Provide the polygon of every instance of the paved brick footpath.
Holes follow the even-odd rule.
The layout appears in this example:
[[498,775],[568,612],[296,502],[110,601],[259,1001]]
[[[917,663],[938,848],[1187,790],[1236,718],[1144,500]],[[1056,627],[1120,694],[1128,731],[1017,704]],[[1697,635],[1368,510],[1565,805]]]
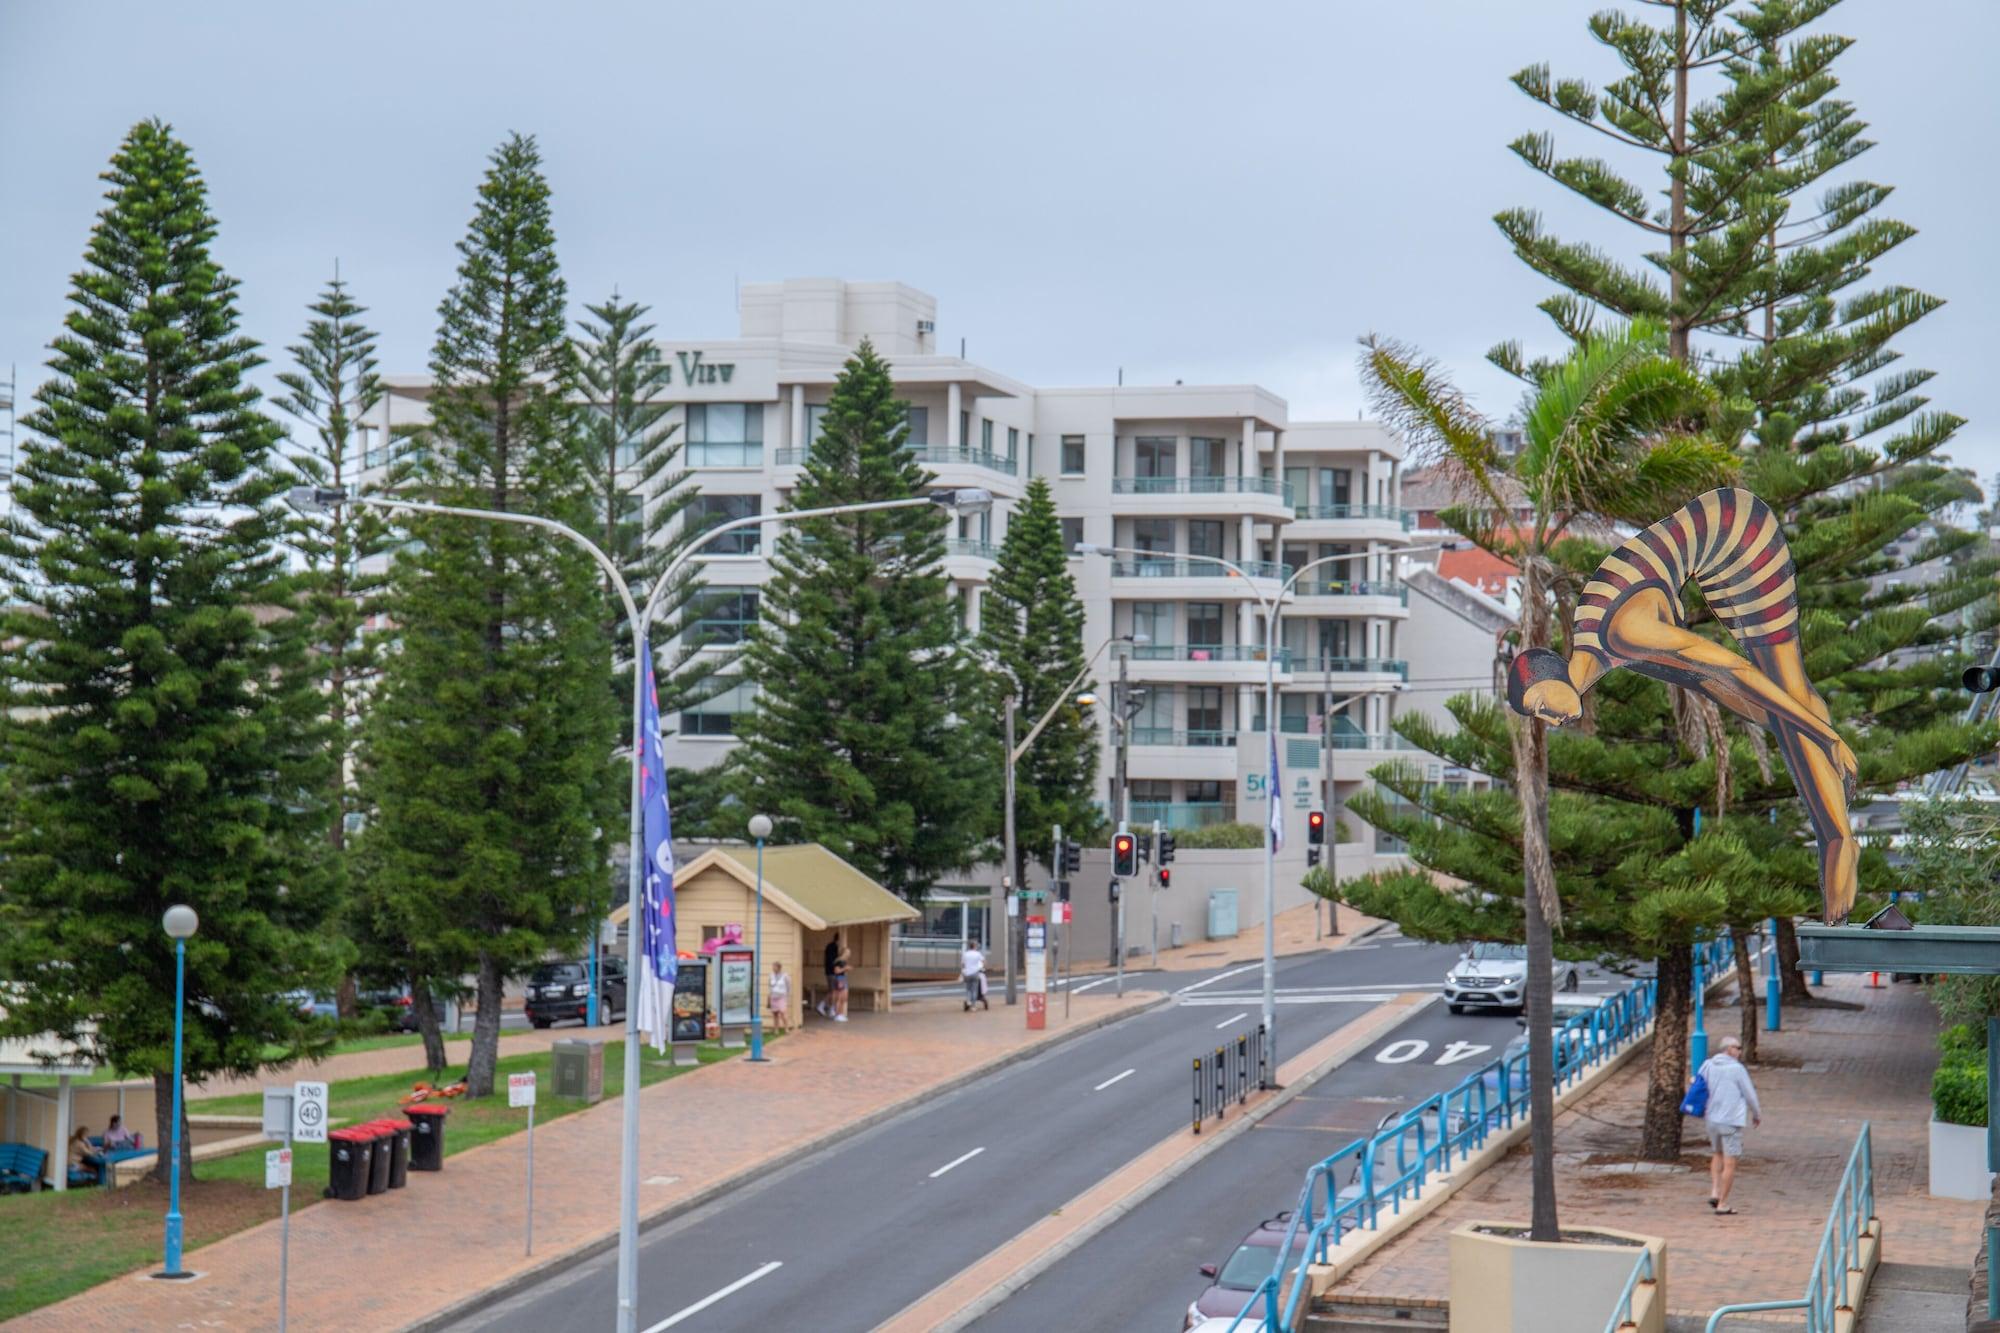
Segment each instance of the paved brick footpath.
[[[1683,1167],[1633,1172],[1649,1062],[1643,1055],[1557,1119],[1558,1199],[1563,1228],[1614,1227],[1667,1238],[1669,1312],[1704,1316],[1724,1302],[1798,1298],[1803,1291],[1840,1176],[1863,1120],[1871,1122],[1877,1215],[1883,1218],[1886,1262],[1967,1267],[1980,1243],[1984,1204],[1927,1195],[1929,1095],[1938,1021],[1922,987],[1904,983],[1873,990],[1861,977],[1830,977],[1818,994],[1863,1005],[1862,1010],[1788,1008],[1781,1033],[1759,1032],[1761,1063],[1750,1069],[1764,1112],[1762,1128],[1750,1130],[1731,1201],[1738,1216],[1714,1217],[1707,1206],[1707,1151],[1700,1121],[1685,1121]],[[1448,1234],[1467,1220],[1527,1222],[1530,1201],[1529,1154],[1523,1145],[1335,1287],[1332,1298],[1439,1305],[1448,1297]],[[1741,1022],[1736,1007],[1711,1004],[1706,1015],[1712,1049]]]
[[[299,1329],[384,1330],[401,1328],[564,1252],[616,1232],[621,1106],[613,1101],[536,1128],[535,1260],[523,1256],[525,1140],[521,1134],[448,1159],[442,1174],[411,1173],[409,1188],[355,1202],[321,1202],[293,1216],[288,1319]],[[841,1026],[818,1020],[772,1047],[769,1065],[733,1060],[650,1087],[642,1094],[641,1216],[656,1213],[741,1170],[786,1160],[810,1141],[896,1106],[1066,1029],[1056,1005],[1046,1033],[1027,1033],[1021,1007],[964,1013],[954,999],[902,1002],[889,1014],[858,1013]],[[168,1285],[130,1274],[9,1323],[8,1330],[274,1329],[280,1230],[275,1220],[187,1254],[187,1265],[203,1277]],[[1135,992],[1121,999],[1093,992],[1074,997],[1070,1029],[1155,1000],[1157,993]]]

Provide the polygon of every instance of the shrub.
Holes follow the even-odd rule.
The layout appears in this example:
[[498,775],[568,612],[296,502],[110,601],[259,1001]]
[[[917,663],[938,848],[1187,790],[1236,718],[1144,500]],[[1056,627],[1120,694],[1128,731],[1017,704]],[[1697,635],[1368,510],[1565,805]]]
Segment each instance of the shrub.
[[1983,1056],[1985,1045],[1983,1034],[1980,1029],[1969,1023],[1960,1023],[1944,1029],[1938,1036],[1937,1043],[1941,1052],[1948,1057],[1955,1055],[1969,1053]]
[[1262,846],[1265,832],[1262,826],[1248,823],[1219,823],[1174,832],[1177,849],[1256,849]]
[[1936,1117],[1940,1122],[1982,1128],[1986,1126],[1988,1093],[1987,1070],[1983,1058],[1971,1058],[1963,1054],[1948,1057],[1940,1063],[1934,1076],[1932,1094]]

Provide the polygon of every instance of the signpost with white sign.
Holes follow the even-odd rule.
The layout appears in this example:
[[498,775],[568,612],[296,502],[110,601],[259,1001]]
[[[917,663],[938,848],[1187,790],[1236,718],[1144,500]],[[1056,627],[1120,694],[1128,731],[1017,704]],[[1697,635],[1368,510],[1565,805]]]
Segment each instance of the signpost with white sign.
[[328,1123],[327,1083],[301,1081],[288,1088],[264,1088],[263,1132],[268,1136],[282,1139],[284,1147],[266,1152],[265,1189],[281,1189],[281,1235],[279,1281],[278,1329],[283,1333],[287,1326],[290,1191],[292,1180],[293,1142],[326,1142]]
[[526,1193],[525,1254],[532,1256],[533,1194],[533,1134],[537,1089],[536,1074],[531,1071],[524,1073],[513,1073],[508,1076],[508,1104],[510,1108],[526,1108],[528,1112],[526,1147]]
[[294,1084],[291,1138],[299,1142],[326,1142],[328,1127],[328,1083],[300,1081]]
[[266,1151],[265,1188],[288,1188],[292,1181],[292,1150],[287,1148]]

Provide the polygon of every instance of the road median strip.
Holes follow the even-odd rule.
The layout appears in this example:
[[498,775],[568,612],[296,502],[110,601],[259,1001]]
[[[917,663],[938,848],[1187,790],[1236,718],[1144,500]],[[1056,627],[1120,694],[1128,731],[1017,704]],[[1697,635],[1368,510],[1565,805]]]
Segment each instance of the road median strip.
[[965,1328],[1192,1167],[1288,1103],[1294,1097],[1439,999],[1436,994],[1398,996],[1341,1028],[1279,1067],[1280,1090],[1254,1096],[1242,1114],[1213,1133],[1197,1136],[1181,1129],[1138,1155],[981,1260],[929,1292],[878,1327],[874,1333],[946,1333]]

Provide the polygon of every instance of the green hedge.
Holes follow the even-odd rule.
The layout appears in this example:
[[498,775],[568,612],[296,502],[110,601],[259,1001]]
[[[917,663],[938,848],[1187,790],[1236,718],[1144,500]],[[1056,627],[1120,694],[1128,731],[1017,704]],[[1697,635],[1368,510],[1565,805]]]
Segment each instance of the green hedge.
[[1986,1060],[1983,1050],[1947,1050],[1934,1075],[1932,1094],[1936,1117],[1940,1122],[1983,1128],[1987,1125],[1988,1084]]
[[1264,830],[1260,825],[1246,823],[1219,823],[1174,832],[1177,850],[1202,849],[1254,849],[1263,846]]

